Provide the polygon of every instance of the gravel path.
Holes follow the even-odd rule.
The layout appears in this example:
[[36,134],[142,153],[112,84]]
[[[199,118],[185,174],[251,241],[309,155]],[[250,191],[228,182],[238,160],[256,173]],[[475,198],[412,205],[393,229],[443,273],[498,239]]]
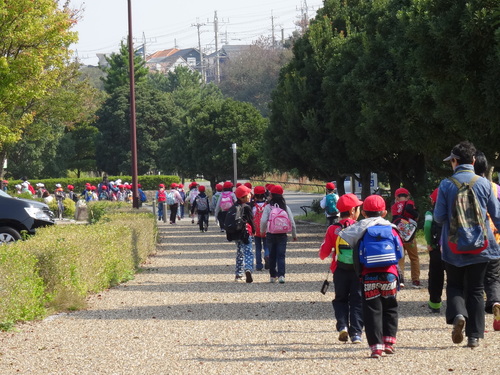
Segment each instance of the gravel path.
[[[199,233],[196,226],[186,219],[175,226],[160,224],[161,245],[134,280],[92,297],[87,310],[51,317],[43,321],[19,325],[17,332],[0,332],[0,374],[235,374],[329,374],[333,373],[402,374],[441,374],[453,372],[459,374],[497,374],[500,363],[500,332],[492,332],[492,315],[487,316],[487,330],[479,348],[473,350],[451,342],[451,328],[445,324],[443,315],[430,314],[426,307],[427,289],[408,289],[400,292],[400,321],[396,354],[376,360],[368,358],[369,352],[366,342],[360,345],[340,343],[337,339],[331,303],[332,293],[322,296],[319,291],[328,267],[327,262],[320,261],[317,255],[325,227],[304,224],[298,224],[299,242],[289,244],[287,255],[287,278],[285,284],[269,284],[267,273],[255,272],[253,284],[234,283],[234,243],[228,243],[215,226],[212,218],[208,234]],[[421,253],[422,276],[426,278],[428,257]]]

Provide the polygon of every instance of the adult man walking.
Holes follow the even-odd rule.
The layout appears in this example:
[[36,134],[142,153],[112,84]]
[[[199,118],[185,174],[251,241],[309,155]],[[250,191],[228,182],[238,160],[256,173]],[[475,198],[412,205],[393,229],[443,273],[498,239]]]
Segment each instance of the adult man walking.
[[[489,227],[487,212],[496,226],[500,225],[500,203],[492,193],[491,183],[487,179],[475,175],[474,166],[476,149],[472,143],[465,141],[453,147],[450,155],[443,160],[450,162],[454,172],[452,178],[441,181],[434,213],[435,221],[442,225],[442,254],[447,274],[447,300],[446,319],[448,324],[453,324],[452,339],[454,343],[461,343],[463,339],[463,327],[468,338],[467,347],[478,347],[479,339],[484,337],[485,322],[484,307],[484,278],[487,266],[489,261],[500,258],[500,250]],[[465,183],[469,185],[475,194],[475,199],[480,207],[480,214],[486,223],[483,227],[487,235],[486,247],[481,250],[460,253],[450,242],[450,222],[458,216],[453,213],[456,198],[459,190],[458,186]]]

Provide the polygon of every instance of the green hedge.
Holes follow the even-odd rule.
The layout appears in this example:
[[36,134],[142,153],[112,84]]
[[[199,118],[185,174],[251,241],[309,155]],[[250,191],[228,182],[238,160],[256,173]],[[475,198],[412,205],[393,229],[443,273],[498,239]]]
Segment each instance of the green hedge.
[[[70,178],[48,179],[39,179],[29,180],[36,190],[36,183],[43,183],[51,194],[55,189],[55,184],[60,183],[66,191],[66,186],[70,184],[75,187],[74,191],[79,195],[85,188],[85,184],[89,183],[96,186],[102,181],[102,177],[97,177],[93,178]],[[143,190],[157,190],[160,183],[164,184],[167,186],[174,182],[179,184],[181,179],[177,176],[163,175],[148,175],[146,176],[139,176],[138,181],[141,185]],[[113,181],[120,179],[124,182],[132,183],[132,176],[109,176],[108,180]],[[15,190],[14,186],[23,182],[20,180],[10,180],[8,186],[8,192],[12,194]]]
[[81,224],[56,225],[51,227],[38,229],[36,235],[26,241],[21,241],[11,245],[0,247],[0,328],[6,329],[14,322],[40,318],[49,313],[79,309],[85,307],[86,296],[90,293],[95,293],[132,278],[139,265],[145,261],[148,255],[156,250],[157,227],[152,213],[132,212],[120,212],[107,215],[95,225]]

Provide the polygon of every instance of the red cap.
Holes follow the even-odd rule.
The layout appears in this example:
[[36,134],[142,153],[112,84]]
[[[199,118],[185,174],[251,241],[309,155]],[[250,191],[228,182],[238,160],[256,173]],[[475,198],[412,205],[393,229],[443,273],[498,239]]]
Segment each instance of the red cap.
[[345,194],[340,197],[338,201],[336,206],[339,211],[342,212],[346,212],[355,207],[361,206],[363,203],[363,201],[359,200],[357,196],[355,194],[349,193],[350,194]]
[[236,183],[236,188],[237,188],[242,185],[242,183],[238,183],[240,182]]
[[232,188],[233,187],[233,183],[229,181],[225,181],[227,182],[224,182],[223,187],[224,189],[228,188]]
[[204,185],[200,185],[198,188],[199,192],[205,192],[206,189]]
[[245,186],[251,189],[252,189],[252,184],[249,182],[247,182],[243,184],[245,185]]
[[107,186],[102,186],[101,189],[103,190],[107,190]]
[[398,197],[400,195],[406,195],[410,196],[410,194],[408,190],[404,188],[399,188],[397,189],[396,189],[395,193],[395,197]]
[[384,199],[379,195],[370,195],[364,200],[363,205],[363,210],[366,211],[375,212],[382,211],[386,210],[386,205]]
[[183,184],[179,184],[178,187],[182,189],[184,188],[184,185]]
[[91,190],[96,190],[97,189],[96,186],[91,186]]
[[223,189],[223,185],[221,184],[217,184],[215,185],[216,191],[222,191]]
[[243,185],[241,185],[237,188],[236,189],[235,194],[237,198],[241,198],[245,196],[246,196],[251,193],[251,189]]
[[141,188],[142,187],[141,184],[137,184],[138,188]]
[[330,182],[326,184],[326,189],[329,190],[335,190],[335,188],[336,188],[334,183]]
[[165,186],[166,185],[162,184],[157,185],[160,187],[158,188],[165,188]]
[[438,188],[437,188],[430,194],[430,198],[433,204],[435,204],[437,200],[438,194]]
[[270,192],[273,194],[278,194],[282,195],[284,191],[283,192],[283,188],[279,185],[275,185],[271,188]]
[[265,194],[265,187],[261,186],[256,186],[254,189],[254,194]]
[[170,188],[171,186],[171,189],[177,188],[178,184],[177,186],[177,183],[171,183]]
[[66,187],[70,190],[73,190],[74,188],[74,186],[73,185],[69,185]]

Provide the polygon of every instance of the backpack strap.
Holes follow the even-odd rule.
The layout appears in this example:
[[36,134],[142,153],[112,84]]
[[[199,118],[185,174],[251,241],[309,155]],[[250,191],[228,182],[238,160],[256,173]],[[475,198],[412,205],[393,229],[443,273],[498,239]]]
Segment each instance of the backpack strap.
[[[472,188],[475,184],[479,178],[479,176],[475,174],[474,175],[470,181],[468,182],[470,187]],[[449,181],[450,180],[454,183],[457,188],[460,188],[462,184],[456,179],[453,177],[449,177]]]

